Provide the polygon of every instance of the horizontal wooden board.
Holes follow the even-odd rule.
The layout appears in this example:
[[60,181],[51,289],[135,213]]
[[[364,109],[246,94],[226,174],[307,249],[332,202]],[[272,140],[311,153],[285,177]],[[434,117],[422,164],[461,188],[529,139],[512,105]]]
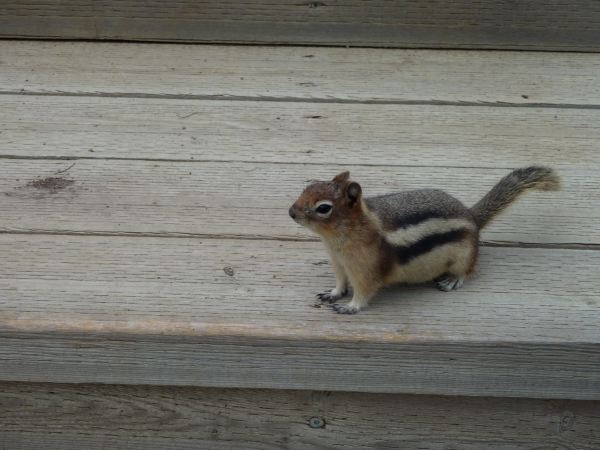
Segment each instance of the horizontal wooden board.
[[409,50],[242,46],[215,46],[73,42],[0,41],[1,92],[145,95],[238,97],[262,99],[292,99],[329,101],[352,101],[482,103],[500,105],[507,103],[522,105],[541,104],[600,105],[600,55],[578,53],[561,53]]
[[281,162],[350,165],[511,168],[536,163],[558,167],[587,169],[597,167],[600,136],[600,109],[504,108],[421,105],[371,105],[244,101],[206,101],[194,100],[18,96],[0,96],[3,106],[0,110],[0,155],[22,157],[89,157],[229,161]]
[[406,0],[394,2],[381,0],[365,3],[355,0],[305,1],[284,0],[273,4],[254,0],[197,2],[190,0],[179,1],[176,8],[159,1],[107,0],[100,5],[90,0],[69,0],[40,2],[35,0],[10,0],[3,5],[0,17],[0,35],[6,37],[32,37],[220,42],[281,43],[388,46],[545,49],[576,50],[599,50],[600,10],[594,0],[577,0],[572,2],[531,0],[524,2],[496,1],[486,0],[475,5],[466,0],[455,0],[451,2]]
[[[258,238],[315,239],[315,235],[296,224],[289,217],[287,211],[310,179],[329,179],[342,170],[345,166],[226,162],[185,162],[94,159],[71,161],[13,159],[0,159],[0,196],[0,231],[59,233],[187,235],[192,236],[238,236]],[[600,210],[594,206],[600,203],[600,174],[598,170],[561,170],[565,187],[561,192],[533,192],[524,196],[482,232],[482,240],[538,244],[600,244]],[[388,167],[352,167],[352,176],[362,184],[365,196],[416,188],[433,187],[447,190],[470,206],[479,200],[509,170],[491,169]],[[52,179],[62,180],[57,189],[52,184]]]
[[[443,449],[479,450],[483,448],[497,450],[530,450],[544,448],[595,450],[600,446],[600,406],[599,402],[421,396],[298,391],[212,389],[161,387],[1,383],[0,388],[0,448],[19,450],[42,448],[46,450],[87,449],[207,449],[211,450],[240,448],[257,450],[294,449]],[[323,426],[314,428],[309,425],[310,419]]]
[[337,315],[326,307],[316,308],[313,295],[334,284],[321,243],[242,240],[0,235],[0,264],[0,379],[21,381],[86,382],[331,390],[382,392],[600,399],[600,333],[598,325],[600,255],[598,251],[484,248],[476,277],[458,292],[442,293],[429,286],[390,288],[380,294],[370,308],[354,316]]

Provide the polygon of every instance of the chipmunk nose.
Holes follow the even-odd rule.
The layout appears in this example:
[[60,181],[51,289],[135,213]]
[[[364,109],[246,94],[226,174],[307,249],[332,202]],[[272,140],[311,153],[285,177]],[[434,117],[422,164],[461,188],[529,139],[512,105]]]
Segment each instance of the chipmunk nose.
[[293,207],[293,206],[289,208],[289,214],[292,219],[296,219],[297,216],[295,211]]

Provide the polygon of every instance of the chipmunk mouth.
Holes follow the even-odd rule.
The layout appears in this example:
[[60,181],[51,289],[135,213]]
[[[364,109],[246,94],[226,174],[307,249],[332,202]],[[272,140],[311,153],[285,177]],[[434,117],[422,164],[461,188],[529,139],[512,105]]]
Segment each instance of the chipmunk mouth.
[[307,226],[306,220],[304,218],[296,217],[292,219],[295,221],[294,222],[302,226]]
[[292,206],[293,207],[290,207],[288,212],[290,217],[297,223],[304,226],[305,222],[304,217],[299,214],[296,209]]

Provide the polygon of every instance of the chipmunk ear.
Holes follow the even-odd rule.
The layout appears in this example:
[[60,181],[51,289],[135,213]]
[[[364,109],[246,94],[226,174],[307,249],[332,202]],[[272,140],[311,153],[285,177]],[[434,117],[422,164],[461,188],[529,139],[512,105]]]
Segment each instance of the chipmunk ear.
[[350,176],[350,172],[348,171],[344,171],[333,178],[332,182],[339,184],[343,184],[347,182]]
[[361,196],[362,190],[360,185],[356,182],[352,182],[347,186],[346,191],[346,196],[348,201],[348,205],[352,207],[353,206],[358,202]]

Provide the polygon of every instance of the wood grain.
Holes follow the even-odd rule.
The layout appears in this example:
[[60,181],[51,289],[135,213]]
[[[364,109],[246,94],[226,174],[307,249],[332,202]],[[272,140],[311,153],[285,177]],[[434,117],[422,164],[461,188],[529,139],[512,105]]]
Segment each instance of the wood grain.
[[197,100],[16,96],[2,96],[0,155],[17,157],[163,159],[189,161],[244,161],[290,163],[330,164],[354,166],[393,166],[513,168],[534,163],[551,165],[558,168],[594,169],[598,166],[597,143],[600,139],[600,109],[504,108],[421,105],[363,105],[244,101],[201,101]]
[[[599,402],[391,395],[371,395],[337,392],[214,389],[123,386],[32,384],[2,383],[0,387],[0,448],[14,450],[38,448],[50,449],[211,449],[357,449],[465,449],[530,450],[544,448],[592,450],[600,446],[600,406]],[[324,428],[311,428],[307,422],[314,417],[324,421]]]
[[[286,212],[310,179],[329,179],[346,167],[337,165],[271,164],[231,162],[190,162],[115,160],[82,160],[74,161],[2,159],[0,169],[4,175],[0,180],[0,231],[21,232],[115,234],[148,234],[168,236],[228,236],[257,238],[316,239],[316,235],[294,223]],[[538,244],[600,244],[600,211],[594,206],[600,203],[600,177],[597,170],[560,170],[565,186],[563,191],[546,193],[532,192],[522,198],[482,232],[482,240]],[[363,185],[365,196],[416,188],[433,187],[447,190],[469,205],[473,204],[509,171],[504,169],[486,169],[352,166],[352,176]],[[57,176],[72,183],[61,189],[43,188],[34,182]]]
[[314,308],[314,295],[333,284],[333,277],[324,260],[325,252],[317,242],[297,242],[101,237],[1,235],[0,240],[1,265],[0,298],[0,375],[1,380],[184,385],[467,395],[520,396],[551,398],[600,399],[600,337],[597,315],[600,286],[597,279],[600,261],[597,251],[484,248],[477,276],[461,290],[447,295],[428,286],[389,289],[379,295],[370,308],[355,316],[338,316],[325,307]]
[[179,1],[176,8],[167,6],[162,1],[106,0],[100,5],[90,0],[70,0],[42,2],[35,0],[8,0],[3,6],[0,16],[1,35],[5,37],[38,37],[90,39],[160,40],[173,41],[269,43],[434,47],[546,49],[597,51],[599,47],[600,11],[594,0],[579,0],[570,2],[530,0],[526,2],[494,1],[488,0],[475,5],[466,0],[455,0],[451,2],[406,0],[395,2],[381,0],[369,2],[368,6],[357,0],[333,0],[322,2],[285,0],[273,3],[251,0],[208,1],[200,3],[190,0]]
[[[151,46],[78,44],[2,44],[0,131],[0,372],[0,381],[165,385],[600,400],[599,251],[549,248],[598,245],[599,185],[596,143],[599,139],[597,59],[592,55],[457,53],[332,49]],[[0,394],[0,438],[0,448],[116,446],[124,434],[127,448],[166,447],[178,432],[180,448],[211,448],[211,438],[226,448],[246,438],[255,418],[247,409],[280,401],[279,429],[273,442],[267,429],[252,442],[259,448],[334,446],[353,448],[360,438],[376,448],[412,448],[425,437],[430,448],[482,448],[470,424],[499,448],[537,448],[541,441],[528,439],[560,427],[552,445],[574,448],[595,448],[596,412],[579,403],[466,399],[464,433],[457,431],[455,411],[445,399],[339,395],[327,436],[314,436],[294,414],[305,413],[306,395],[326,404],[327,394],[244,391],[236,420],[223,405],[235,403],[232,391],[131,387],[55,386],[60,391],[5,383],[10,395]],[[477,275],[460,291],[446,294],[427,286],[389,288],[380,294],[369,309],[354,317],[340,316],[314,302],[314,294],[334,285],[323,247],[286,216],[286,209],[309,179],[329,177],[348,166],[368,194],[420,187],[443,187],[471,205],[511,168],[532,163],[552,164],[566,180],[564,192],[530,194],[485,232],[484,240],[542,248],[483,248]],[[72,30],[91,20],[102,34],[103,21],[87,14],[90,2],[69,0]],[[492,436],[511,413],[516,425],[535,429],[506,441]],[[158,16],[143,22],[179,20],[182,10],[146,1]],[[119,2],[109,22],[135,30],[122,16],[137,5]],[[49,416],[48,401],[83,413]],[[105,416],[124,408],[128,421]],[[208,17],[195,17],[194,10],[186,11],[195,27]],[[207,411],[188,420],[183,414],[201,407]],[[414,402],[424,421],[406,412]],[[45,6],[25,3],[33,15]],[[9,5],[12,23],[21,6]],[[284,19],[289,4],[274,7]],[[199,427],[212,423],[210,439]],[[407,429],[393,425],[407,415]],[[575,437],[578,416],[585,424]],[[46,177],[62,179],[53,188]],[[164,420],[163,407],[174,423]],[[39,22],[52,25],[52,16]]]
[[564,53],[409,50],[242,46],[211,46],[77,42],[0,41],[1,92],[106,95],[147,95],[304,100],[366,102],[482,103],[492,105],[573,104],[590,106],[600,104],[600,56],[594,54]]

